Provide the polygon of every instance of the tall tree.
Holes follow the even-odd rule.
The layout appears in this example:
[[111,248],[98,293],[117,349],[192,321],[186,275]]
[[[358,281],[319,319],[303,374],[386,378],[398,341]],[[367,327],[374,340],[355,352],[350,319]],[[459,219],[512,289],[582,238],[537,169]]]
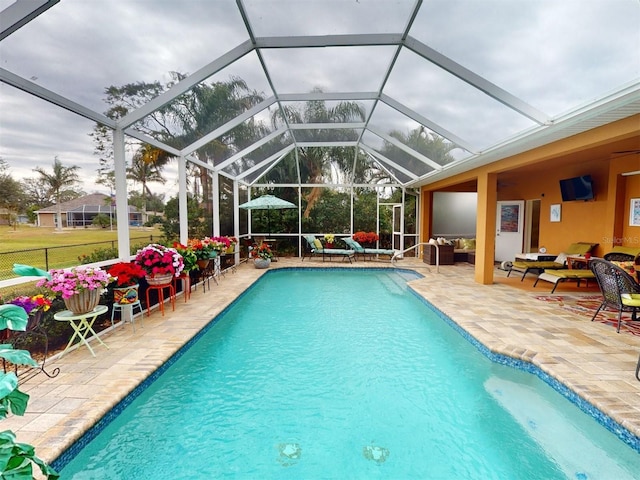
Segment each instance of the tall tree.
[[[423,127],[418,127],[406,133],[395,131],[390,132],[390,136],[395,138],[412,149],[430,159],[441,165],[448,164],[454,160],[450,152],[456,148],[456,145],[447,141],[442,137],[428,131]],[[385,142],[382,151],[388,158],[396,160],[402,165],[415,172],[422,173],[426,173],[433,168],[389,142]]]
[[[153,194],[148,185],[151,182],[166,183],[166,179],[162,176],[162,168],[168,162],[169,156],[164,152],[148,144],[143,144],[137,151],[132,160],[132,165],[127,170],[127,178],[135,183],[139,183],[142,188],[142,195],[143,199],[152,198]],[[147,202],[145,201],[143,206],[145,211]]]
[[[233,76],[228,82],[201,83],[177,99],[167,110],[174,114],[181,131],[169,144],[178,148],[182,148],[192,143],[241,114],[263,100],[263,95],[249,88],[245,81]],[[232,153],[248,146],[265,134],[265,129],[260,123],[248,121],[230,130],[197,150],[195,154],[202,162],[212,165],[218,164]],[[202,192],[203,205],[209,217],[212,211],[211,186],[211,178],[206,167],[199,167],[199,181]]]
[[[233,78],[226,82],[207,83],[203,82],[177,98],[168,105],[152,113],[135,124],[135,128],[150,136],[179,149],[189,145],[263,100],[263,95],[248,88],[243,79]],[[105,91],[107,95],[106,103],[110,106],[106,113],[109,118],[117,119],[142,106],[187,76],[178,72],[170,72],[171,80],[165,84],[158,82],[147,83],[143,82],[108,87]],[[202,162],[214,165],[229,156],[229,152],[236,151],[252,143],[257,138],[261,138],[255,133],[260,125],[250,121],[233,129],[199,149],[195,154]],[[97,126],[92,135],[96,144],[95,154],[101,156],[101,164],[109,165],[108,171],[112,171],[113,155],[109,146],[112,142],[110,130]],[[203,198],[209,217],[212,210],[210,195],[211,189],[211,180],[206,168],[197,166],[198,175],[197,182],[193,182],[194,198]],[[168,158],[165,153],[161,153],[157,159]]]
[[[300,177],[301,183],[318,184],[324,183],[330,178],[332,167],[338,172],[348,172],[352,170],[356,149],[340,147],[305,147],[298,149]],[[331,123],[364,121],[365,117],[364,107],[356,102],[341,102],[332,108],[328,108],[325,102],[313,100],[306,103],[303,108],[286,107],[281,111],[277,109],[272,117],[272,123],[274,127],[279,127],[285,122],[292,124],[309,123]],[[301,131],[301,141],[310,142],[356,140],[358,135],[356,131],[345,129],[313,129]],[[305,197],[307,205],[303,215],[307,219],[321,195],[322,187],[311,187]],[[319,88],[313,92],[322,92]]]
[[24,200],[25,198],[21,184],[19,182],[12,178],[8,171],[8,164],[0,157],[0,192],[2,192],[0,196],[0,208],[6,209],[6,213],[9,225],[13,225],[14,229],[17,227],[17,214],[24,205]]
[[43,181],[46,183],[55,200],[56,205],[57,223],[56,228],[58,231],[62,230],[61,205],[60,205],[62,196],[66,190],[71,190],[79,181],[79,177],[77,173],[79,166],[64,166],[56,155],[53,165],[53,171],[50,173],[38,166],[33,170],[38,173]]

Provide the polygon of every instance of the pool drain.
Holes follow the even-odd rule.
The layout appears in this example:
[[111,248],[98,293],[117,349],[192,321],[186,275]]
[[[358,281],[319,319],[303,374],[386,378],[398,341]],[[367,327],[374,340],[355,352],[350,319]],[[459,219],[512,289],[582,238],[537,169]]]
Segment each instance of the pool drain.
[[298,443],[281,443],[277,445],[279,456],[278,461],[284,466],[289,466],[294,465],[301,456],[302,449]]
[[379,464],[384,463],[387,459],[390,453],[388,449],[381,447],[373,445],[370,445],[363,447],[363,456],[367,459],[375,462]]

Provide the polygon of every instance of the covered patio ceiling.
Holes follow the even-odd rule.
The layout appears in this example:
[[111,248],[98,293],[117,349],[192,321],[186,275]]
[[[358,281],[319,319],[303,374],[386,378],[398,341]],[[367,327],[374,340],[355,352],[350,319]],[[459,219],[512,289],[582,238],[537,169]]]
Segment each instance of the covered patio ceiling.
[[[89,119],[247,185],[258,184],[275,165],[290,158],[298,163],[297,148],[348,147],[404,187],[418,187],[635,114],[640,112],[640,4],[635,0],[570,1],[368,0],[272,0],[156,1],[2,0],[0,34],[2,53],[1,81]],[[202,83],[223,81],[241,77],[252,89],[263,93],[262,100],[182,146],[148,136],[142,126],[162,110]],[[115,121],[100,112],[106,86],[158,79],[181,68],[186,77]],[[314,123],[285,120],[275,125],[273,115],[317,101],[332,109],[342,102],[356,102],[364,113],[363,119]],[[262,137],[212,163],[203,162],[197,153],[241,126],[258,123],[264,126]],[[441,141],[451,149],[449,159],[430,158],[403,140],[416,131]],[[39,79],[27,66],[39,62],[63,62],[66,81]],[[60,55],[59,59],[46,58],[34,42],[34,32],[44,30]],[[94,75],[91,67],[99,61],[109,63],[110,76]],[[175,49],[183,61],[179,66],[164,59]],[[129,49],[143,35],[147,51]],[[70,29],[52,29],[66,16]],[[74,64],[64,64],[65,52],[73,51]],[[174,124],[166,127],[178,136],[182,133]]]

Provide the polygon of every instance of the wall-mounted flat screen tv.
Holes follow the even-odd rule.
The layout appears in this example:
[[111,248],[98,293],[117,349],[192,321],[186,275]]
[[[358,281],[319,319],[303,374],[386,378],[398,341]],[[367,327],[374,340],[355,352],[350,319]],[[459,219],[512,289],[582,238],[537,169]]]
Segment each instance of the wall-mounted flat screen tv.
[[560,180],[560,186],[562,198],[562,201],[589,200],[594,198],[593,185],[592,179],[590,175],[585,175],[583,176]]

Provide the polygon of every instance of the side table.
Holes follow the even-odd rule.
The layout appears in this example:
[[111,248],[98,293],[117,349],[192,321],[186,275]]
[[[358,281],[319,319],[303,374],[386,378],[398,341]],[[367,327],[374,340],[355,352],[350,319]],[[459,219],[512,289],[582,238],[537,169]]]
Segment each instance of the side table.
[[99,305],[90,312],[82,314],[75,314],[69,310],[65,310],[54,314],[54,320],[59,321],[68,322],[72,327],[74,332],[67,346],[61,354],[62,357],[70,348],[76,337],[80,338],[78,343],[84,343],[95,358],[95,353],[88,342],[87,338],[88,334],[92,334],[97,340],[97,341],[108,349],[109,348],[99,337],[92,327],[97,317],[107,312],[109,307],[103,305]]
[[573,256],[569,255],[567,258],[567,265],[569,269],[584,269],[589,270],[589,265],[590,259],[583,256]]

